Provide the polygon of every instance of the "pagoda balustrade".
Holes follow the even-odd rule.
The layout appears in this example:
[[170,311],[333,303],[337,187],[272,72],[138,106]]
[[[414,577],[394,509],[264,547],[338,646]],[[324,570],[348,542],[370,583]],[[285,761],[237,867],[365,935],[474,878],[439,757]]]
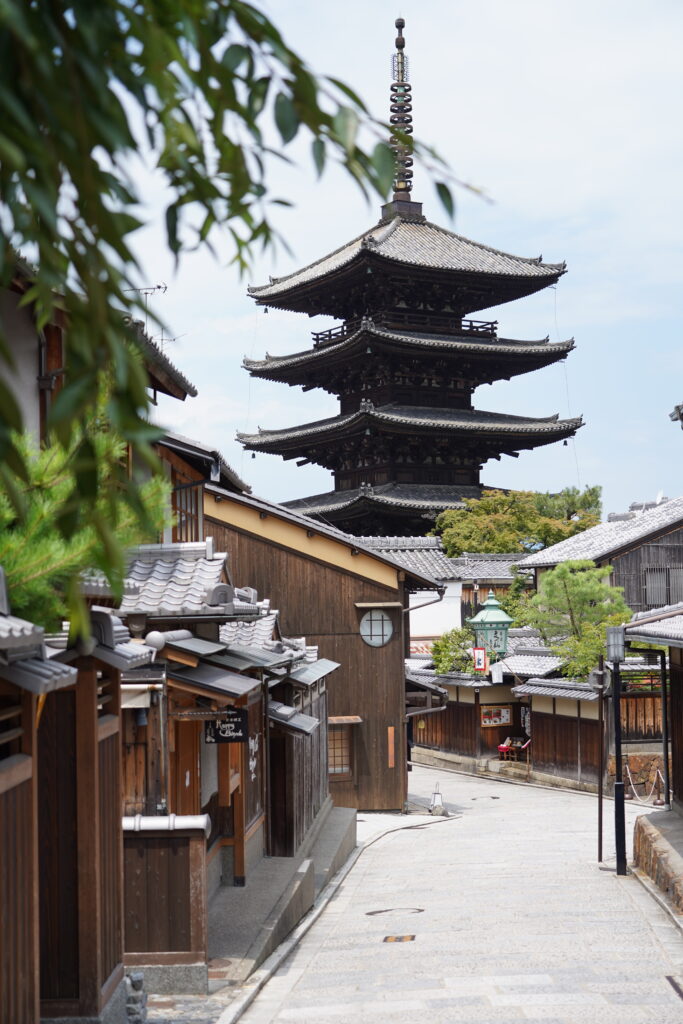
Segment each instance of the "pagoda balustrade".
[[314,346],[316,348],[342,341],[356,332],[365,320],[369,325],[391,330],[418,332],[432,332],[440,334],[451,334],[455,336],[474,336],[481,338],[497,339],[498,322],[446,317],[438,314],[426,313],[400,312],[395,310],[390,313],[379,313],[367,318],[349,320],[338,326],[319,332],[311,332]]

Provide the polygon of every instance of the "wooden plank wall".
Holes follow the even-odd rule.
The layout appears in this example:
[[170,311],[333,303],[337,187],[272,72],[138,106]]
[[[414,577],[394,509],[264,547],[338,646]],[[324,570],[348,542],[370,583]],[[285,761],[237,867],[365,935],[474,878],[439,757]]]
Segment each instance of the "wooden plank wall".
[[647,742],[661,740],[662,734],[661,696],[657,693],[627,693],[622,695],[621,705],[622,739],[624,743],[631,742]]
[[3,918],[0,927],[0,1021],[15,1024],[35,1024],[36,998],[33,969],[35,959],[34,932],[32,793],[34,782],[30,779],[0,794],[0,905],[3,909]]
[[121,865],[121,845],[122,841],[120,805],[120,737],[118,731],[99,742],[100,850],[100,977],[105,981],[121,961],[122,949],[121,895],[120,885]]
[[672,780],[673,799],[679,811],[683,809],[683,651],[677,648],[670,648],[670,699],[671,713],[669,723],[671,739]]
[[75,690],[48,694],[43,710],[38,731],[39,758],[38,764],[39,874],[40,908],[40,983],[42,1000],[58,1000],[79,999],[79,956],[77,871],[78,865],[76,786],[76,765]]
[[[377,584],[250,534],[245,534],[207,517],[204,532],[214,537],[216,549],[229,552],[231,573],[236,584],[254,586],[262,597],[270,597],[272,607],[280,610],[280,625],[284,636],[306,636],[308,643],[319,646],[320,656],[337,661],[341,666],[328,680],[328,710],[330,715],[360,715],[364,723],[353,727],[356,771],[355,779],[330,782],[330,791],[336,804],[368,810],[402,809],[407,786],[404,714],[404,617],[399,608],[391,613],[396,631],[386,646],[374,649],[363,642],[359,632],[360,613],[353,602],[382,601],[402,601],[402,590]],[[394,729],[393,751],[390,747],[390,728]]]
[[[444,711],[428,715],[421,719],[416,715],[413,720],[413,737],[416,744],[470,757],[476,756],[477,744],[478,709],[475,705],[450,701]],[[417,726],[420,720],[424,722],[425,728],[421,729]]]
[[327,762],[327,694],[323,693],[309,706],[303,708],[304,713],[317,717],[322,725],[311,734],[303,734],[271,726],[270,749],[271,850],[272,856],[293,856],[299,848],[328,795]]
[[[646,601],[646,594],[644,569],[650,567],[666,569],[683,567],[683,529],[679,528],[608,560],[613,567],[612,584],[624,588],[624,598],[628,606],[635,612],[649,609],[653,606]],[[657,604],[664,604],[680,599],[675,595],[668,595],[666,600]]]
[[126,833],[124,837],[124,953],[147,952],[191,951],[190,903],[190,837],[173,835],[153,836],[142,833]]
[[599,724],[598,720],[576,718],[532,711],[531,722],[531,755],[532,765],[535,770],[565,778],[597,783],[599,775]]

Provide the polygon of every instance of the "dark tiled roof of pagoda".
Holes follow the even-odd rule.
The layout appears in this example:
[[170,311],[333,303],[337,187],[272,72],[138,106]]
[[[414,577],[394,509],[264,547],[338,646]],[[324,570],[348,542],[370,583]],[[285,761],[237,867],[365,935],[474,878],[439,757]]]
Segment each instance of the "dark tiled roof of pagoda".
[[518,257],[468,239],[429,222],[425,218],[406,220],[399,216],[386,223],[380,223],[328,255],[289,275],[271,279],[269,285],[249,287],[249,294],[259,302],[279,305],[278,300],[312,282],[321,280],[349,264],[361,254],[370,253],[393,262],[428,269],[450,272],[532,280],[540,287],[553,283],[565,272],[565,264],[544,264],[540,259]]
[[277,452],[292,448],[299,442],[313,442],[340,434],[348,436],[352,428],[370,424],[388,427],[407,427],[416,430],[445,431],[450,434],[465,433],[476,433],[483,436],[508,435],[512,437],[545,437],[549,441],[573,434],[582,424],[582,417],[560,421],[557,415],[545,418],[531,418],[473,410],[431,408],[391,405],[374,408],[368,403],[365,408],[353,413],[333,417],[294,427],[277,430],[259,430],[258,434],[237,433],[238,440],[249,449]]
[[311,515],[325,515],[332,512],[348,509],[357,504],[362,504],[409,509],[424,513],[439,512],[445,509],[463,507],[464,499],[481,497],[482,488],[474,485],[457,485],[405,484],[390,483],[376,486],[367,485],[360,488],[341,491],[335,491],[293,500],[283,503],[288,508]]
[[380,343],[418,350],[422,353],[426,350],[433,350],[445,355],[452,354],[456,357],[467,355],[494,360],[523,360],[529,362],[541,361],[545,364],[565,357],[574,347],[574,339],[552,344],[547,338],[534,341],[521,341],[510,339],[485,339],[469,336],[431,334],[411,331],[393,331],[371,324],[362,326],[340,342],[283,356],[267,356],[262,361],[244,357],[243,365],[252,375],[277,380],[299,368],[323,367],[332,361],[341,357],[347,357],[356,350],[364,352],[368,336],[378,339]]

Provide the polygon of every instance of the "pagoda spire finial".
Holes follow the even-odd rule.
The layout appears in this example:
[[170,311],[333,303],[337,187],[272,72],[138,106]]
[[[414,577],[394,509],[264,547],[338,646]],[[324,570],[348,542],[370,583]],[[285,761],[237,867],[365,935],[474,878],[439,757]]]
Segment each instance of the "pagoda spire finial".
[[392,56],[392,67],[393,81],[391,87],[390,110],[390,123],[393,129],[390,144],[395,154],[396,168],[394,183],[394,201],[410,200],[413,173],[412,144],[412,112],[411,89],[409,78],[408,58],[405,54],[405,39],[403,35],[405,20],[399,16],[394,23],[398,33],[395,42],[396,51]]

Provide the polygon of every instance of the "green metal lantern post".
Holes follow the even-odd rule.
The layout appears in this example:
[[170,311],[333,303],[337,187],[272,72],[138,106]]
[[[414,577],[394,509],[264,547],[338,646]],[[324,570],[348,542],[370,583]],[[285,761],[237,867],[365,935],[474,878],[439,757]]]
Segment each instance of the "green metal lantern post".
[[466,620],[467,624],[475,631],[477,646],[485,648],[487,652],[494,652],[499,655],[504,655],[507,650],[508,630],[513,620],[501,607],[492,590],[490,590],[488,596],[481,609],[475,616]]

